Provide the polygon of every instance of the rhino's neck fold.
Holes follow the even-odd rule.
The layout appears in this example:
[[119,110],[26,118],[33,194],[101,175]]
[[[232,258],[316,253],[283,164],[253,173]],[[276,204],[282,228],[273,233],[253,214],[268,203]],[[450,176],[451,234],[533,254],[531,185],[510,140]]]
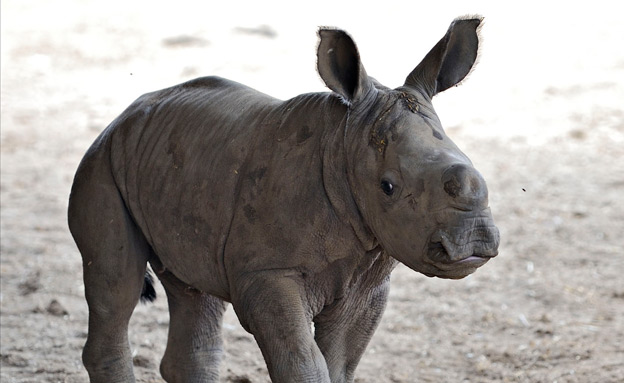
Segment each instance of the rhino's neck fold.
[[344,113],[339,121],[334,121],[329,124],[326,136],[322,150],[322,174],[325,191],[330,202],[338,217],[350,225],[365,251],[370,251],[378,246],[377,241],[372,232],[365,223],[362,215],[356,203],[350,186],[345,146],[345,129],[348,117],[348,110],[346,106],[342,105],[336,107],[344,108]]

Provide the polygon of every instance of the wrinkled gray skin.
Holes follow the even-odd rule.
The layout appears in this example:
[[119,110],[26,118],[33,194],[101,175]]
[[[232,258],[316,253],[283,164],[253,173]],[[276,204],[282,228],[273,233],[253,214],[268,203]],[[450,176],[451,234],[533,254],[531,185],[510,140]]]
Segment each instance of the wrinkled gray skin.
[[318,71],[332,93],[305,94],[283,102],[232,81],[213,77],[202,78],[140,97],[99,136],[78,168],[70,198],[69,225],[83,258],[85,291],[89,307],[89,333],[82,357],[92,382],[126,382],[134,380],[127,334],[128,321],[142,293],[149,295],[150,281],[144,278],[148,261],[166,289],[170,311],[169,339],[160,371],[167,382],[217,382],[222,349],[221,322],[227,302],[231,302],[244,328],[257,339],[274,382],[353,382],[354,371],[384,311],[389,285],[389,276],[398,261],[430,277],[464,278],[497,254],[499,235],[489,211],[486,183],[467,158],[445,134],[430,102],[434,95],[458,83],[470,72],[477,55],[479,18],[455,19],[448,31],[398,89],[388,89],[366,75],[353,40],[341,30],[319,30]]

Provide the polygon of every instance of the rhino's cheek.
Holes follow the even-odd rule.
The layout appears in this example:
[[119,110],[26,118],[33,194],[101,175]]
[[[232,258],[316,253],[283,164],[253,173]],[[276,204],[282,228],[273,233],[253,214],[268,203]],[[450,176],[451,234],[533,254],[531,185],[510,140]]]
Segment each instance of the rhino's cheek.
[[428,265],[425,259],[426,255],[425,250],[427,246],[427,241],[423,239],[428,236],[423,232],[421,234],[417,229],[409,230],[406,226],[382,232],[378,237],[381,244],[388,254],[416,271],[423,272],[428,269]]

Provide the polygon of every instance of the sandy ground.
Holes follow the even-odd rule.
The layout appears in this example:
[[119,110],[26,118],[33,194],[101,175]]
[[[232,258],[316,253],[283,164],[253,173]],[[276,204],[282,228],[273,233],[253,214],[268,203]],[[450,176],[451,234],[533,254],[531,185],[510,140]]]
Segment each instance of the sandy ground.
[[[391,295],[386,314],[357,371],[356,382],[624,382],[624,75],[623,26],[616,10],[599,1],[583,7],[570,3],[523,2],[522,8],[478,2],[446,2],[442,5],[403,3],[376,9],[335,2],[316,2],[308,7],[288,3],[260,2],[214,6],[191,1],[165,2],[3,0],[2,4],[1,173],[1,382],[82,382],[88,379],[79,359],[87,329],[87,309],[83,294],[80,257],[66,226],[67,199],[73,175],[81,156],[100,131],[138,95],[202,75],[217,74],[237,80],[281,98],[324,88],[314,71],[315,28],[319,25],[338,25],[350,31],[357,41],[368,73],[387,85],[398,86],[425,53],[441,37],[453,16],[477,12],[486,15],[485,44],[478,69],[464,85],[439,96],[434,103],[450,137],[467,153],[488,181],[492,209],[502,234],[501,255],[468,278],[458,281],[430,279],[400,266],[393,275]],[[160,299],[153,305],[139,305],[132,319],[130,331],[138,382],[162,382],[157,368],[165,346],[168,318],[163,289],[159,286]],[[266,382],[269,378],[257,346],[229,310],[225,322],[226,359],[222,372],[222,382]]]

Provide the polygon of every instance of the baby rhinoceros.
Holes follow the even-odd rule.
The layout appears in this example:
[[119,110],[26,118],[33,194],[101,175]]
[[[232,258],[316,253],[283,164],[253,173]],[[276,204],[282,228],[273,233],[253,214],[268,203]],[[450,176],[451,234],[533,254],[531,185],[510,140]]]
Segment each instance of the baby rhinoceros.
[[82,357],[92,382],[134,382],[132,357],[127,332],[129,319],[140,297],[154,298],[151,276],[146,271],[148,262],[162,283],[168,297],[170,320],[167,346],[160,369],[167,382],[217,382],[223,350],[221,321],[228,302],[232,304],[242,326],[256,338],[273,382],[353,382],[357,365],[384,311],[389,289],[389,276],[398,261],[428,276],[456,279],[465,277],[496,255],[500,236],[490,213],[486,183],[465,154],[447,137],[432,106],[433,96],[459,83],[472,69],[478,52],[480,17],[456,18],[445,35],[396,89],[389,89],[367,75],[352,37],[339,29],[319,29],[318,72],[332,92],[304,94],[282,102],[243,85],[217,77],[205,77],[141,96],[103,131],[85,155],[76,173],[69,204],[69,227],[83,258],[85,292],[89,310],[89,333]]

